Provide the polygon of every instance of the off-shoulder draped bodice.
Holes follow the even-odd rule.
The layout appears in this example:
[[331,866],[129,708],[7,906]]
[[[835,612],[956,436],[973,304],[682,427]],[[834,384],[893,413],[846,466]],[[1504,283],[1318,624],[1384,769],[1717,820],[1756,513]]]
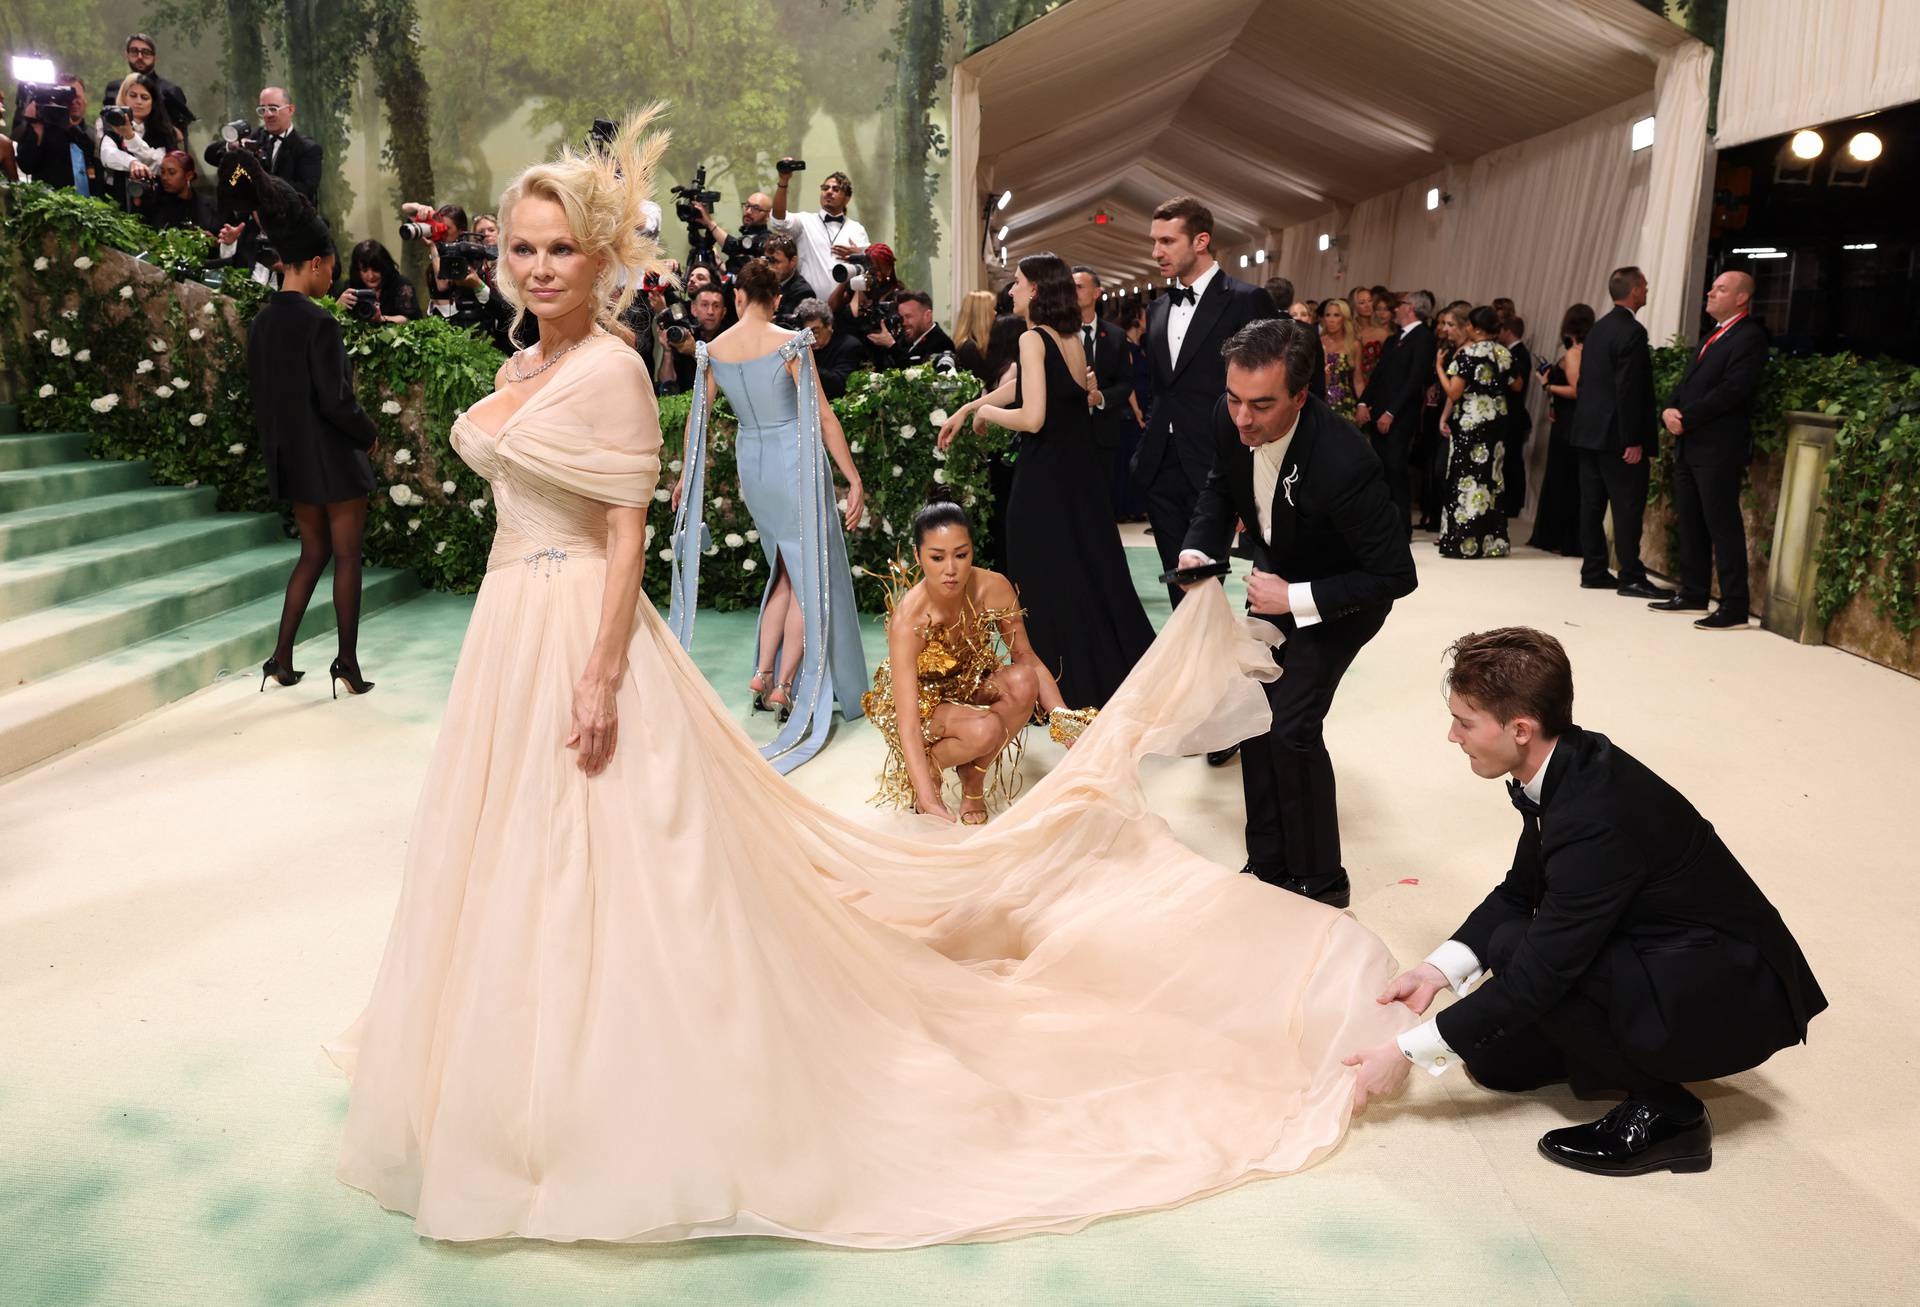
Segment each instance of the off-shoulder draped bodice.
[[513,562],[606,557],[606,506],[638,507],[650,503],[659,479],[661,442],[656,404],[643,362],[615,336],[590,341],[559,366],[563,371],[490,433],[467,411],[457,417],[450,437],[458,456],[490,483],[498,524],[488,570]]

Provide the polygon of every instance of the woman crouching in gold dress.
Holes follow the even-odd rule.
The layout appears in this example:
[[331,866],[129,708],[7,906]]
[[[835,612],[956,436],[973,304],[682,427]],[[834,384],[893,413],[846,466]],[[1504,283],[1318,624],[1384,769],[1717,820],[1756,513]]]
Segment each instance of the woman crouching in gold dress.
[[902,567],[888,605],[888,656],[875,672],[874,688],[862,698],[866,715],[882,732],[890,748],[877,799],[953,821],[942,793],[942,773],[953,768],[960,784],[959,822],[973,826],[987,821],[987,793],[1009,800],[1016,782],[1020,733],[1031,719],[1049,723],[1054,738],[1067,745],[1093,718],[1093,709],[1074,712],[1065,706],[1054,678],[1030,647],[1013,583],[997,572],[974,566],[972,525],[962,507],[950,502],[934,502],[918,510],[911,524],[920,579],[909,587]]

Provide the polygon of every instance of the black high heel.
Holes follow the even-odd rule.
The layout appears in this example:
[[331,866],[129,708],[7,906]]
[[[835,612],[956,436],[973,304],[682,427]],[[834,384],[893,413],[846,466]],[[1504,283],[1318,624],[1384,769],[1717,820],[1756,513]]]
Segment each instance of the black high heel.
[[306,672],[294,670],[283,671],[279,666],[276,658],[269,657],[262,666],[262,679],[260,691],[264,692],[267,680],[271,678],[280,686],[290,686],[298,683],[304,676]]
[[[770,690],[754,690],[752,704],[752,711],[756,713],[770,711],[766,697]],[[757,669],[753,680],[758,681],[763,677],[772,678],[775,674],[773,669]]]
[[333,696],[337,701],[339,683],[345,682],[348,687],[350,695],[362,695],[372,690],[375,683],[358,679],[356,675],[345,670],[337,657],[330,666],[330,678],[333,690]]
[[780,705],[777,720],[779,725],[785,725],[791,716],[793,707],[792,700],[794,692],[794,681],[779,683],[776,687],[787,695],[787,701]]

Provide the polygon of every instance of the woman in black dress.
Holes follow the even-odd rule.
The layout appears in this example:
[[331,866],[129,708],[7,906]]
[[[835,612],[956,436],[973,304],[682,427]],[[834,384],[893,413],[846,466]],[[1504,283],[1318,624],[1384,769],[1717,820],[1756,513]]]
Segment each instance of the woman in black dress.
[[274,655],[263,666],[262,690],[268,678],[292,686],[305,674],[292,668],[293,643],[313,591],[330,560],[334,566],[333,597],[339,645],[329,676],[356,695],[370,690],[357,662],[357,628],[361,597],[362,540],[374,478],[369,458],[378,430],[358,404],[339,326],[330,313],[313,301],[333,287],[336,258],[326,224],[302,196],[266,171],[246,150],[230,149],[221,164],[223,189],[236,188],[235,170],[246,169],[256,180],[258,217],[284,264],[282,287],[255,316],[249,332],[249,376],[270,495],[291,501],[302,550],[288,583]]
[[342,305],[364,321],[399,324],[418,319],[421,315],[414,287],[400,272],[390,252],[378,240],[368,239],[355,246],[350,254],[347,283],[339,298]]
[[1574,417],[1584,338],[1596,319],[1593,307],[1580,302],[1567,309],[1560,332],[1564,353],[1546,372],[1545,380],[1550,399],[1550,420],[1548,452],[1540,498],[1529,543],[1531,547],[1570,556],[1581,556],[1578,519],[1579,491],[1577,454],[1568,443]]
[[1105,457],[1093,442],[1085,377],[1087,366],[1079,339],[1080,313],[1069,265],[1053,254],[1023,257],[1013,285],[1015,307],[1031,328],[1021,337],[1015,381],[965,405],[941,431],[943,442],[969,417],[979,431],[989,422],[1023,434],[1007,511],[1006,567],[1026,612],[1026,627],[1034,650],[1053,674],[1068,704],[1103,707],[1155,636],[1132,580],[1113,519]]

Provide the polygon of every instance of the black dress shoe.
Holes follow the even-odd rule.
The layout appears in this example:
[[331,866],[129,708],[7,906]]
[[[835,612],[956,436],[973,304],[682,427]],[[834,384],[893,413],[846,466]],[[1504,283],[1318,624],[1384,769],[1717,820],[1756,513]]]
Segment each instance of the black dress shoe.
[[1207,752],[1206,759],[1208,765],[1215,767],[1222,767],[1231,761],[1238,753],[1240,745],[1236,744],[1223,749]]
[[1641,580],[1620,584],[1614,593],[1623,597],[1631,597],[1652,600],[1666,599],[1672,596],[1673,592],[1665,588],[1658,586],[1647,580]]
[[1706,617],[1692,623],[1696,629],[1715,631],[1748,629],[1748,615],[1743,612],[1731,612],[1723,607]]
[[1710,606],[1706,600],[1689,600],[1676,594],[1666,599],[1649,603],[1648,608],[1654,611],[1674,613],[1693,612],[1706,612]]
[[1539,1151],[1549,1159],[1577,1170],[1603,1175],[1637,1175],[1665,1169],[1683,1173],[1700,1172],[1710,1169],[1712,1157],[1712,1127],[1704,1105],[1689,1116],[1630,1097],[1596,1123],[1548,1131],[1539,1141]]
[[1332,878],[1288,877],[1271,882],[1288,891],[1339,909],[1345,909],[1350,905],[1351,888],[1348,876],[1342,871]]
[[1590,579],[1583,576],[1580,582],[1581,588],[1590,589],[1615,589],[1620,582],[1610,573],[1597,578]]

